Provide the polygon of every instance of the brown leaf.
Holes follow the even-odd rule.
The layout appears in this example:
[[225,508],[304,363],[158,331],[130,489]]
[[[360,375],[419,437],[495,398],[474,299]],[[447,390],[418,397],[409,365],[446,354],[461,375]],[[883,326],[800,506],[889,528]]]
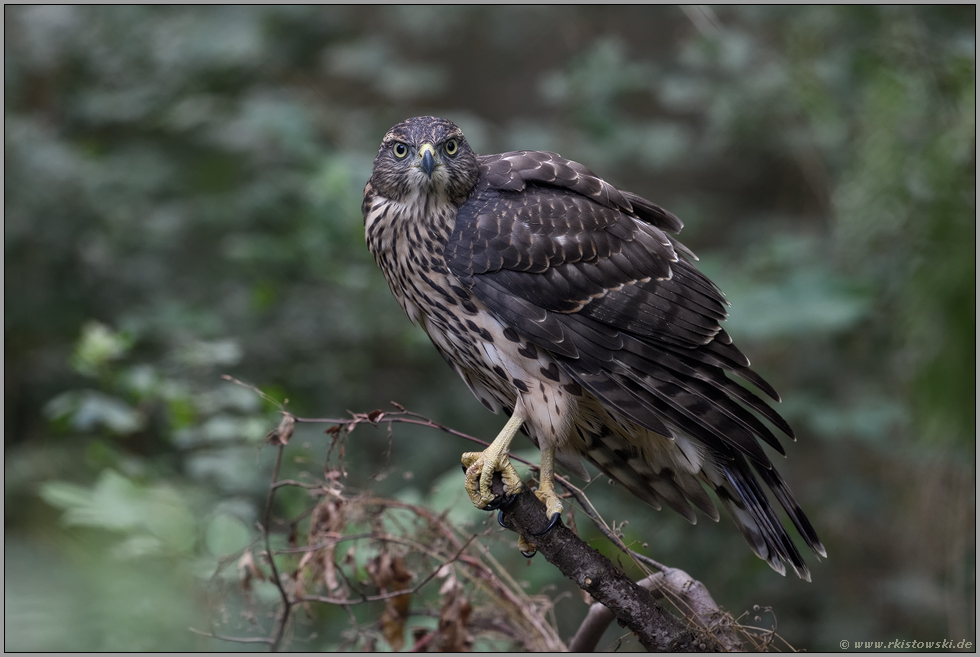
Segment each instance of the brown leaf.
[[379,409],[370,412],[367,416],[368,420],[373,424],[375,424],[384,417],[385,413]]
[[[367,569],[372,578],[383,594],[392,591],[397,591],[407,588],[413,578],[412,573],[407,569],[403,557],[399,556],[392,558],[389,553],[383,552],[367,563]],[[404,627],[407,620],[412,597],[409,592],[386,600],[386,605],[380,620],[383,634],[391,647],[396,652],[401,650],[404,644]]]
[[342,561],[343,564],[350,566],[352,571],[356,573],[358,569],[356,558],[356,548],[353,544],[347,552],[344,557]]
[[445,652],[462,652],[471,650],[473,645],[473,639],[467,631],[467,626],[472,610],[472,606],[463,596],[464,588],[451,574],[439,592],[445,594],[445,599],[440,614],[440,621],[438,629],[441,639],[441,650]]
[[239,571],[240,582],[243,590],[247,592],[251,590],[252,578],[263,581],[268,578],[255,562],[253,554],[250,550],[246,550],[242,555],[237,564]]
[[267,433],[265,437],[266,442],[271,445],[287,445],[293,433],[296,421],[295,416],[289,413],[284,413],[281,422],[277,428]]
[[313,581],[322,580],[329,595],[344,588],[337,575],[335,560],[336,556],[336,546],[335,539],[339,537],[346,524],[345,503],[341,498],[325,497],[315,506],[311,516],[308,538],[308,547],[320,546],[306,553],[300,561],[299,569],[309,565],[309,573]]

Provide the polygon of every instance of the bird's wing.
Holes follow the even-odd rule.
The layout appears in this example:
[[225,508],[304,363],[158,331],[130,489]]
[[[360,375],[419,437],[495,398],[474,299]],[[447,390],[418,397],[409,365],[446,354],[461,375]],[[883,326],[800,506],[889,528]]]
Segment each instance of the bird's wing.
[[480,179],[472,195],[461,206],[444,254],[450,269],[502,321],[557,359],[565,371],[601,401],[648,429],[670,437],[676,429],[702,442],[723,458],[739,450],[764,469],[772,467],[756,436],[783,453],[773,432],[745,407],[752,408],[792,438],[792,429],[766,402],[725,376],[726,369],[748,380],[775,399],[779,399],[772,387],[748,367],[749,363],[719,324],[726,316],[726,303],[720,291],[681,255],[688,252],[663,231],[678,231],[682,225],[676,217],[643,198],[614,188],[581,165],[552,153],[523,151],[480,158]]

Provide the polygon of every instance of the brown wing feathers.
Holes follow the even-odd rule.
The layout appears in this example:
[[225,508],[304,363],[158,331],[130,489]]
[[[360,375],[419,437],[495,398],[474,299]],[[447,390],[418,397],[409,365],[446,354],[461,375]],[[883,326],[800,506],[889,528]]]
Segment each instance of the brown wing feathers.
[[[460,207],[445,254],[450,269],[502,320],[556,358],[565,372],[604,403],[645,427],[669,438],[676,429],[698,440],[722,462],[727,481],[717,491],[755,551],[778,569],[780,557],[805,573],[801,558],[775,516],[743,456],[748,457],[808,543],[820,555],[823,549],[813,530],[756,438],[784,453],[775,435],[752,410],[792,437],[790,425],[763,400],[727,377],[724,371],[732,371],[778,401],[776,391],[748,367],[749,363],[718,323],[726,318],[724,295],[679,254],[694,255],[662,231],[677,232],[683,225],[675,216],[639,196],[616,189],[582,166],[549,152],[520,152],[480,157],[480,175],[474,192]],[[690,511],[685,501],[668,499],[672,507]]]

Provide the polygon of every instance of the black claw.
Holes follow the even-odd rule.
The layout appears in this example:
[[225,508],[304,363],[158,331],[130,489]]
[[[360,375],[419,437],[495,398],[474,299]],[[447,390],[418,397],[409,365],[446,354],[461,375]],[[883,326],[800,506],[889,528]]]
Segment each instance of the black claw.
[[547,526],[541,532],[532,533],[533,536],[541,536],[547,533],[553,529],[557,525],[560,520],[560,513],[556,512],[551,517]]
[[461,465],[462,471],[464,475],[466,474],[468,469],[466,465],[462,464]]
[[531,559],[529,558],[533,558],[536,554],[536,550],[534,551],[525,551],[521,550],[521,554],[525,557]]
[[489,501],[483,508],[486,510],[495,510],[500,509],[504,501],[502,496],[498,496]]
[[517,497],[516,495],[502,495],[496,497],[490,501],[487,505],[483,507],[486,510],[492,510],[505,509],[511,506],[516,501]]
[[499,525],[505,529],[512,530],[512,528],[505,523],[504,518],[503,510],[499,510],[497,516],[497,520]]

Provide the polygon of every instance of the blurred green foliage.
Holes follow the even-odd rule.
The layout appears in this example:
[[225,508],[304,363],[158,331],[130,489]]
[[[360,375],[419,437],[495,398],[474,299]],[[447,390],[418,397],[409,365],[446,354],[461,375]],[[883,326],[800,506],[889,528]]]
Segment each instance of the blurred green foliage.
[[[728,522],[692,527],[667,512],[655,513],[599,480],[588,491],[598,508],[658,560],[690,571],[735,615],[757,603],[774,607],[780,633],[798,648],[831,649],[840,641],[938,637],[975,640],[975,7],[670,8],[666,7],[5,7],[5,648],[9,650],[185,650],[229,647],[186,631],[216,616],[258,635],[271,619],[238,622],[231,594],[216,600],[217,563],[254,540],[274,455],[262,446],[264,433],[279,421],[274,407],[221,373],[254,383],[301,415],[336,417],[395,401],[468,433],[492,437],[503,419],[486,414],[397,307],[363,245],[360,195],[382,134],[396,121],[425,112],[456,120],[478,153],[523,148],[553,149],[672,210],[688,224],[682,236],[732,302],[729,331],[786,400],[781,408],[800,436],[781,466],[830,551],[810,585],[777,577],[747,549]],[[465,444],[420,428],[398,427],[392,436],[359,428],[347,446],[349,482],[482,524],[487,519],[466,507],[456,461]],[[287,451],[286,476],[318,476],[330,438],[302,424]],[[493,549],[533,591],[572,591],[546,563],[517,560],[508,539]],[[305,621],[318,634],[293,648],[335,648],[350,618],[332,607]],[[569,636],[586,610],[574,594],[555,607],[562,636]],[[275,512],[297,517],[307,504],[303,494],[282,490]],[[267,582],[255,592],[276,599]]]

